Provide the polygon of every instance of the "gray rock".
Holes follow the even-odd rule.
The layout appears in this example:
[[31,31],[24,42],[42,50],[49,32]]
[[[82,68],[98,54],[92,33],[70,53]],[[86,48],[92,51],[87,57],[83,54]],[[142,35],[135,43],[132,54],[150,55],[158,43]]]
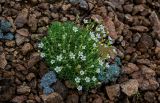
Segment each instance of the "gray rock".
[[31,90],[32,89],[28,86],[20,85],[22,86],[18,86],[17,89],[17,93],[20,94],[29,94]]
[[144,99],[149,103],[155,103],[156,100],[155,93],[151,92],[146,92],[144,95]]

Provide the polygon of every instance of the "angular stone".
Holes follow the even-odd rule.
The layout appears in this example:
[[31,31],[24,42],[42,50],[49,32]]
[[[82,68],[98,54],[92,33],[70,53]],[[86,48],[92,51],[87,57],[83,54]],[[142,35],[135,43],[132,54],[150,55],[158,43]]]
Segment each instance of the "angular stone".
[[149,29],[147,27],[143,26],[134,26],[129,29],[136,32],[142,32],[140,33],[144,32],[148,32]]
[[28,29],[23,28],[16,31],[16,32],[21,35],[26,37],[29,36],[29,32]]
[[67,98],[66,103],[79,103],[79,96],[76,94],[71,94],[73,95],[69,95]]
[[34,15],[31,15],[29,16],[28,25],[33,33],[34,32],[37,30],[37,24],[38,20],[36,19],[36,15],[32,14]]
[[33,73],[29,73],[26,77],[27,80],[30,81],[34,78],[35,78],[35,74]]
[[104,87],[106,88],[106,92],[110,100],[115,100],[116,97],[119,97],[120,93],[120,85],[118,84],[114,85]]
[[145,75],[143,76],[147,79],[149,79],[155,76],[156,75],[155,71],[151,69],[146,66],[143,65],[142,67],[141,65],[142,75]]
[[122,73],[129,74],[130,74],[134,72],[139,70],[139,68],[137,67],[138,66],[132,63],[128,63],[127,66],[123,66],[122,69]]
[[17,89],[17,93],[20,94],[29,94],[31,90],[32,89],[28,86],[26,86],[20,85],[22,86],[18,86]]
[[41,95],[41,97],[44,103],[64,103],[62,97],[57,93],[51,93],[53,94],[45,95]]
[[7,61],[4,53],[3,52],[0,56],[0,67],[1,69],[5,69],[6,65],[7,65]]
[[22,52],[24,55],[33,50],[33,46],[29,43],[25,43],[22,48],[22,50],[21,48]]
[[27,96],[21,95],[22,96],[17,96],[12,99],[11,101],[14,103],[24,103],[25,101],[26,99],[27,101]]
[[130,79],[130,80],[122,84],[121,83],[122,92],[124,92],[127,96],[131,96],[137,93],[138,91],[139,84],[137,80],[135,79]]

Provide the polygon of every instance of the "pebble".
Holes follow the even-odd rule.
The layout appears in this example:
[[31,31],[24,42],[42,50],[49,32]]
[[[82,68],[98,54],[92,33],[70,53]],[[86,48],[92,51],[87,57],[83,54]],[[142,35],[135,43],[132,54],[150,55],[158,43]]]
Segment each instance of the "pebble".
[[137,32],[143,33],[144,32],[148,32],[148,28],[144,26],[133,26],[129,28],[131,29],[130,30]]
[[17,94],[29,94],[31,90],[32,89],[28,86],[20,85],[22,86],[18,86],[17,89]]
[[29,73],[26,77],[27,80],[30,81],[34,78],[36,77],[34,73]]
[[129,74],[133,73],[134,72],[139,70],[139,67],[136,65],[132,63],[128,63],[126,66],[122,66],[122,73]]
[[128,4],[123,6],[125,12],[127,13],[131,13],[133,9],[133,4]]
[[66,102],[67,103],[79,103],[79,96],[76,94],[70,94],[72,95],[68,95]]
[[37,30],[37,26],[38,20],[36,19],[36,15],[33,14],[33,15],[30,14],[29,16],[28,25],[33,33],[34,32]]
[[0,67],[1,69],[5,69],[6,65],[7,65],[7,61],[4,53],[3,52],[0,56]]
[[24,55],[33,50],[33,46],[29,43],[25,43],[22,48],[22,52]]
[[122,84],[121,83],[122,92],[126,94],[127,96],[131,96],[137,93],[138,91],[139,84],[137,80],[135,79],[130,79],[130,80]]
[[17,34],[15,35],[16,43],[18,46],[22,44],[27,41],[29,40],[25,37],[19,34]]
[[29,32],[28,29],[23,28],[16,31],[16,32],[21,35],[26,37],[29,36]]
[[108,86],[105,87],[106,91],[107,94],[110,100],[115,100],[115,98],[119,97],[120,93],[120,85],[118,84],[114,85]]
[[155,93],[151,92],[146,92],[144,95],[144,99],[149,103],[155,103],[156,100]]
[[15,96],[11,101],[11,102],[16,103],[23,103],[27,100],[27,96],[21,95],[19,96]]
[[62,97],[57,93],[52,93],[48,95],[41,95],[41,97],[44,103],[64,103]]
[[14,47],[16,43],[15,41],[6,41],[5,45],[9,47]]

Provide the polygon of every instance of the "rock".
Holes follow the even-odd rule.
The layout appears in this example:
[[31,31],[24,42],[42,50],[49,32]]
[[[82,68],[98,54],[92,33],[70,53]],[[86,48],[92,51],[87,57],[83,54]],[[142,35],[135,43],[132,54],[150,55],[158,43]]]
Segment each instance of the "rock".
[[33,50],[33,46],[29,43],[25,43],[22,48],[21,50],[24,55]]
[[15,67],[17,71],[23,71],[27,70],[23,65],[19,64],[13,64],[13,67]]
[[13,33],[10,32],[6,34],[3,36],[4,41],[5,40],[13,40],[14,38],[14,37]]
[[130,80],[122,84],[121,83],[122,92],[126,94],[127,96],[131,96],[137,93],[138,91],[139,84],[137,80],[135,79],[130,79]]
[[124,12],[129,13],[131,13],[133,9],[133,4],[128,4],[123,6],[124,10]]
[[27,22],[28,13],[28,9],[24,8],[21,12],[22,13],[19,13],[15,20],[15,24],[17,28],[20,28],[24,26]]
[[112,18],[106,17],[104,21],[106,23],[104,24],[107,31],[108,29],[109,32],[109,37],[110,35],[113,39],[117,39],[118,37],[117,33],[115,29],[115,26],[112,20],[110,19]]
[[16,32],[21,35],[26,37],[29,36],[29,32],[28,29],[23,28],[16,31]]
[[92,14],[91,19],[98,23],[100,23],[104,20],[103,19],[100,15],[93,15]]
[[17,34],[15,35],[16,41],[16,43],[18,46],[22,44],[27,41],[29,40],[25,37],[19,34]]
[[152,24],[153,33],[156,35],[157,35],[157,36],[160,41],[160,21],[155,11],[153,11],[150,16],[149,18],[151,22],[152,21],[151,25]]
[[37,30],[37,24],[38,20],[36,19],[36,15],[32,14],[34,15],[31,15],[29,16],[28,25],[33,33],[34,32]]
[[30,81],[34,78],[35,78],[35,74],[33,73],[29,73],[26,77],[27,80]]
[[37,4],[38,2],[38,0],[30,0],[32,4]]
[[33,100],[27,100],[26,103],[37,103]]
[[132,16],[133,15],[134,15],[145,10],[144,5],[135,5],[133,8]]
[[49,22],[49,18],[47,17],[41,17],[38,22],[38,26],[44,26],[48,24]]
[[155,103],[156,100],[155,93],[151,92],[146,92],[144,95],[144,99],[149,103]]
[[0,20],[0,30],[3,32],[9,32],[11,28],[11,23],[5,20]]
[[149,79],[155,76],[156,75],[155,71],[151,69],[146,66],[142,65],[144,66],[141,66],[142,73],[146,79]]
[[127,24],[131,24],[133,22],[133,18],[130,14],[126,14],[124,15],[125,19],[125,23]]
[[150,35],[144,34],[143,34],[140,40],[137,45],[138,49],[142,52],[144,52],[148,50],[149,48],[153,47],[153,43],[152,38]]
[[135,0],[134,2],[137,4],[142,4],[146,3],[146,0]]
[[6,41],[5,45],[9,47],[14,47],[16,43],[14,42],[16,41]]
[[57,81],[53,86],[54,90],[58,93],[64,98],[66,98],[68,93],[68,89],[66,88],[64,84],[59,81]]
[[40,9],[47,10],[49,9],[49,3],[40,3],[38,6]]
[[137,32],[142,32],[140,33],[147,32],[148,32],[148,28],[144,26],[134,26],[130,27],[130,30]]
[[140,40],[141,36],[139,33],[135,33],[137,34],[133,34],[133,42],[136,43]]
[[134,72],[139,70],[139,68],[137,67],[138,66],[132,63],[128,63],[127,66],[123,66],[122,69],[122,73],[129,74],[130,74]]
[[116,97],[119,97],[120,93],[120,85],[118,84],[114,85],[108,86],[105,87],[106,91],[106,92],[110,100],[115,100]]
[[44,103],[64,103],[62,97],[57,93],[51,93],[53,94],[45,95],[41,95],[41,97]]
[[104,103],[101,97],[97,97],[99,98],[94,99],[92,103]]
[[7,65],[7,61],[4,53],[3,52],[0,56],[0,67],[1,69],[5,69],[6,65]]
[[154,79],[156,78],[153,78],[148,80],[144,80],[138,84],[140,84],[140,89],[144,91],[145,90],[155,90],[159,87],[159,83]]
[[11,102],[14,103],[23,103],[27,100],[27,96],[21,95],[22,96],[17,96],[12,99]]
[[30,58],[27,64],[27,68],[29,69],[39,62],[40,60],[40,58],[39,53],[33,53],[33,54]]
[[67,103],[79,103],[79,96],[76,94],[72,94],[68,96],[66,102]]
[[18,86],[17,89],[17,94],[29,94],[31,90],[32,89],[28,86],[20,85],[22,86]]

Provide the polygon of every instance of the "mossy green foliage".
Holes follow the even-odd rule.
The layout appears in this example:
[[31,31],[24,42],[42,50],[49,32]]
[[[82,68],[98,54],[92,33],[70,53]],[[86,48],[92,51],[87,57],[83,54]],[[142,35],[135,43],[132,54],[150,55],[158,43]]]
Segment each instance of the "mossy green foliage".
[[48,36],[45,37],[41,40],[44,45],[42,49],[42,53],[44,53],[45,59],[48,64],[51,68],[51,69],[56,71],[58,75],[58,78],[62,79],[69,80],[71,84],[75,85],[76,87],[81,86],[86,89],[92,88],[96,86],[98,83],[98,74],[96,71],[99,65],[99,61],[98,46],[93,46],[94,44],[99,45],[95,41],[91,39],[89,34],[90,30],[86,28],[81,27],[77,27],[74,23],[68,22],[62,23],[58,22],[54,22],[49,28]]

